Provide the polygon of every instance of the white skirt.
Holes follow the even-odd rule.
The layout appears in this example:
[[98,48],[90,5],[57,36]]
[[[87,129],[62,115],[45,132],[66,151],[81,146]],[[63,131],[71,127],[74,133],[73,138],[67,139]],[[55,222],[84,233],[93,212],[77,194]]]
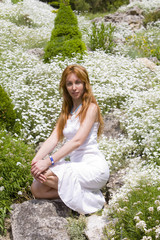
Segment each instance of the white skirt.
[[86,158],[91,160],[86,162],[84,158],[82,162],[75,162],[62,160],[58,162],[53,166],[50,167],[50,169],[58,178],[58,192],[59,196],[66,206],[77,212],[81,214],[89,214],[95,212],[99,210],[104,206],[105,200],[103,195],[100,190],[104,186],[108,180],[109,176],[109,170],[107,162],[104,160],[102,161],[101,157],[97,155],[95,160],[95,154],[94,157],[94,161],[92,161],[93,154],[92,156],[88,156]]

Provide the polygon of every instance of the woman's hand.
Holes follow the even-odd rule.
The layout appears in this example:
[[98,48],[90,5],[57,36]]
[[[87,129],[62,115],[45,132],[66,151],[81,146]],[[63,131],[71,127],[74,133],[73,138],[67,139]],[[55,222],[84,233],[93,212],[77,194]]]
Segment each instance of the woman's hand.
[[43,175],[44,176],[42,173],[46,170],[48,169],[49,165],[48,161],[47,160],[47,159],[44,160],[32,161],[31,168],[31,172],[34,177],[42,180],[44,179]]
[[47,179],[47,177],[42,173],[36,178],[35,179],[41,183],[44,183]]

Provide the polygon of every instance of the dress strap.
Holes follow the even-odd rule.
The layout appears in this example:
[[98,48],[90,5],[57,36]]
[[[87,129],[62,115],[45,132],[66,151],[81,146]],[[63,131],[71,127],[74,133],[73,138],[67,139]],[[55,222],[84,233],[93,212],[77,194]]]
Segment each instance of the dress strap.
[[80,104],[73,113],[73,106],[70,113],[72,115],[76,114],[76,113],[82,104]]

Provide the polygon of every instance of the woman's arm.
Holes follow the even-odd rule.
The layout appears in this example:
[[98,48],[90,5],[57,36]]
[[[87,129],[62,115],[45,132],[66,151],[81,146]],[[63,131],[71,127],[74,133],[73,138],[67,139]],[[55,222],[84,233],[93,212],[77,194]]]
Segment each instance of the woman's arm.
[[[92,127],[95,122],[96,120],[97,122],[98,111],[97,107],[93,102],[89,107],[87,111],[86,116],[79,129],[76,134],[71,140],[67,142],[58,150],[52,156],[55,162],[59,161],[59,160],[67,155],[76,149],[81,145],[83,144],[89,134]],[[46,158],[45,161],[39,161],[35,164],[32,166],[32,170],[31,170],[33,175],[37,176],[44,171],[50,166],[51,166],[51,162],[50,158]]]
[[37,160],[42,160],[47,154],[53,151],[53,150],[56,146],[58,142],[57,131],[57,126],[53,131],[49,138],[45,141],[37,153],[32,161],[32,163],[39,161]]

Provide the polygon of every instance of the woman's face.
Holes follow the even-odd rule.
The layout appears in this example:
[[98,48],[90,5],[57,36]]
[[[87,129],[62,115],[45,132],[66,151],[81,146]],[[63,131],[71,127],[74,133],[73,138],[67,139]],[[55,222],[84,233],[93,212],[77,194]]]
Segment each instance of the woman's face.
[[79,79],[75,73],[72,73],[68,75],[66,81],[66,87],[69,94],[72,98],[73,101],[78,101],[82,99],[82,96],[84,92],[84,82],[80,79]]

